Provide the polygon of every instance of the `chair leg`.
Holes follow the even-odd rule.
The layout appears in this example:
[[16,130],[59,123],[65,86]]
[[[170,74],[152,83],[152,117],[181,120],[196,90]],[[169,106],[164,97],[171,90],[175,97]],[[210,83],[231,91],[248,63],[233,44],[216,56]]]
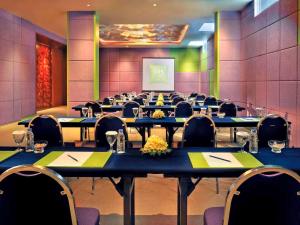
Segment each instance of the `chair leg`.
[[95,177],[92,177],[92,194],[94,194],[95,186]]
[[219,194],[219,180],[220,179],[216,178],[216,194]]

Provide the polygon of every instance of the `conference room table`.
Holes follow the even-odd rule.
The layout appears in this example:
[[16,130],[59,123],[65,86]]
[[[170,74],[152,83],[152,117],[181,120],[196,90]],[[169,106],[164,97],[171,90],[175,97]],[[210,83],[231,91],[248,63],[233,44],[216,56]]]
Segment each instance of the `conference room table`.
[[[126,149],[126,154],[112,154],[106,163],[103,167],[81,168],[83,167],[49,167],[63,176],[72,177],[109,177],[119,194],[123,197],[124,213],[124,225],[135,225],[135,178],[145,178],[151,174],[162,174],[166,178],[176,178],[178,181],[178,199],[177,203],[178,209],[178,225],[187,225],[187,208],[188,198],[202,177],[237,177],[249,169],[248,167],[224,168],[209,167],[203,168],[193,168],[188,154],[192,152],[197,153],[208,152],[212,153],[223,152],[238,152],[241,148],[182,148],[180,149],[175,149],[168,155],[164,157],[154,157],[141,154],[138,149]],[[294,171],[300,174],[300,149],[296,148],[287,148],[283,149],[281,154],[271,152],[270,148],[262,148],[253,156],[257,159],[264,165],[274,165],[283,167]],[[44,153],[39,154],[20,152],[5,160],[0,162],[0,173],[15,166],[27,164],[33,164],[48,154],[53,151],[106,151],[106,149],[96,148],[53,147],[46,149]],[[0,151],[16,149],[14,147],[0,147]],[[116,183],[114,178],[122,178],[120,182]],[[194,183],[191,178],[198,178]],[[241,153],[245,155],[251,153]]]
[[[156,110],[161,110],[167,113],[170,112],[174,112],[176,106],[168,104],[168,105],[161,106],[151,105],[145,106],[141,106],[142,110],[148,114],[148,115],[152,112]],[[102,108],[103,112],[115,112],[122,111],[124,107],[123,105],[101,105],[101,110]],[[209,109],[207,108],[211,107],[213,112],[217,112],[219,108],[219,106],[211,106],[205,105],[201,106],[199,105],[195,105],[197,106],[193,106],[193,110],[200,113],[201,109]],[[82,116],[82,108],[86,106],[82,104],[80,104],[75,106],[71,108],[76,111],[79,111],[81,116]],[[237,110],[240,111],[246,110],[245,109],[245,108],[240,106],[237,106]]]
[[[160,125],[162,127],[166,128],[168,136],[167,141],[169,146],[172,146],[173,141],[173,137],[178,128],[183,127],[188,118],[184,118],[166,117],[161,119],[157,119],[146,117],[142,118],[136,118],[138,119],[130,118],[122,118],[125,122],[128,127],[133,127],[137,129],[142,138],[142,143],[144,146],[146,139],[146,130],[150,131],[149,130],[156,125]],[[211,117],[214,122],[216,127],[221,127],[225,128],[226,127],[230,128],[243,127],[256,127],[260,119],[261,118],[255,117],[225,117],[221,118],[215,116]],[[98,119],[94,117],[88,118],[79,117],[83,120],[77,121],[69,120],[75,117],[62,117],[57,118],[60,123],[62,127],[69,127],[80,128],[95,127],[96,120]],[[19,122],[18,125],[28,126],[31,119],[26,119]],[[81,132],[81,140],[83,140],[83,132]],[[234,141],[236,138],[234,135]]]

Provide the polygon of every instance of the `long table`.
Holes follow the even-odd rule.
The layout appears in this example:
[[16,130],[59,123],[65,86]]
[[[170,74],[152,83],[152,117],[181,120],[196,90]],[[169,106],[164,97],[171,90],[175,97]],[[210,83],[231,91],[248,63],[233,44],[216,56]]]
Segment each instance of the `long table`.
[[[123,198],[124,208],[124,225],[135,225],[134,212],[134,179],[137,177],[147,177],[148,174],[162,174],[167,178],[178,178],[178,225],[187,225],[187,200],[189,196],[193,191],[198,182],[193,183],[191,178],[198,178],[198,180],[204,177],[237,177],[247,170],[247,168],[216,168],[194,169],[191,164],[188,156],[188,152],[235,152],[241,150],[238,148],[184,148],[182,149],[174,149],[172,153],[168,156],[163,158],[154,158],[142,155],[137,149],[127,149],[125,154],[113,154],[103,168],[65,168],[61,167],[51,168],[63,176],[86,177],[108,177],[112,179],[115,177],[121,177],[122,182],[115,184],[116,190],[120,193]],[[259,149],[259,153],[254,155],[257,159],[265,165],[277,165],[294,171],[300,174],[300,149],[293,148],[283,149],[281,154],[272,153],[269,148]],[[75,148],[61,147],[59,148],[50,148],[46,149],[45,153],[39,154],[21,152],[4,161],[0,162],[0,173],[14,166],[34,163],[50,152],[58,150],[73,151],[103,151],[103,149],[95,148]],[[12,149],[12,147],[1,147],[0,150],[7,150]]]
[[[186,120],[186,118],[180,118],[168,117],[161,119],[156,119],[145,117],[143,118],[139,118],[133,121],[132,119],[128,120],[125,117],[124,119],[128,127],[135,127],[138,131],[142,137],[142,143],[145,144],[146,134],[146,129],[151,130],[149,129],[155,125],[160,125],[167,129],[168,137],[168,142],[169,146],[171,146],[176,129],[180,127],[183,127]],[[256,127],[258,123],[259,119],[252,117],[238,117],[241,118],[252,118],[255,120],[241,121],[236,121],[236,118],[228,117],[221,118],[217,117],[211,117],[217,127]],[[94,118],[86,118],[79,122],[61,122],[61,127],[77,127],[81,128],[86,127],[95,127],[95,122],[96,124],[97,119],[93,117]],[[18,122],[19,125],[28,126],[31,119],[29,119]]]

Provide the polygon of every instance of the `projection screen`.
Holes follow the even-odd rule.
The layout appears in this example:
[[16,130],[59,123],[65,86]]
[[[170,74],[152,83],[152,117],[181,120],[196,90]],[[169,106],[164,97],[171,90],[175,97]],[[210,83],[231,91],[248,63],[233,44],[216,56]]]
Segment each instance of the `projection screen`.
[[145,91],[174,91],[174,77],[175,63],[175,59],[173,58],[143,58],[143,76],[142,89]]

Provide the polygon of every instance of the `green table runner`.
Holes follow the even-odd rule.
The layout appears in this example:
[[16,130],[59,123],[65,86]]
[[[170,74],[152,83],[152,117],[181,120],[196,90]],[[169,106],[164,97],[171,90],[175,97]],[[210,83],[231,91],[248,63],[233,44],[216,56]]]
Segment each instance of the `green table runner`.
[[13,156],[19,152],[17,151],[0,151],[0,162],[2,162],[7,159]]
[[187,118],[175,118],[176,122],[183,122],[183,123],[187,121]]
[[103,168],[110,157],[112,153],[110,152],[75,152],[57,151],[53,151],[48,154],[44,157],[35,163],[34,165],[37,165],[49,167],[70,167],[91,168]]
[[[205,153],[199,153],[189,152],[188,155],[193,168],[195,169],[206,168],[247,168],[249,169],[258,167],[264,165],[252,155],[249,153],[242,152],[226,153],[209,152]],[[217,165],[211,166],[205,157],[207,154],[210,156],[221,158],[225,159],[230,157],[236,160],[242,166],[239,166],[231,165],[232,161],[230,162],[214,158],[211,159],[220,160],[220,164],[219,166]],[[227,154],[227,157],[223,157],[223,156]]]

